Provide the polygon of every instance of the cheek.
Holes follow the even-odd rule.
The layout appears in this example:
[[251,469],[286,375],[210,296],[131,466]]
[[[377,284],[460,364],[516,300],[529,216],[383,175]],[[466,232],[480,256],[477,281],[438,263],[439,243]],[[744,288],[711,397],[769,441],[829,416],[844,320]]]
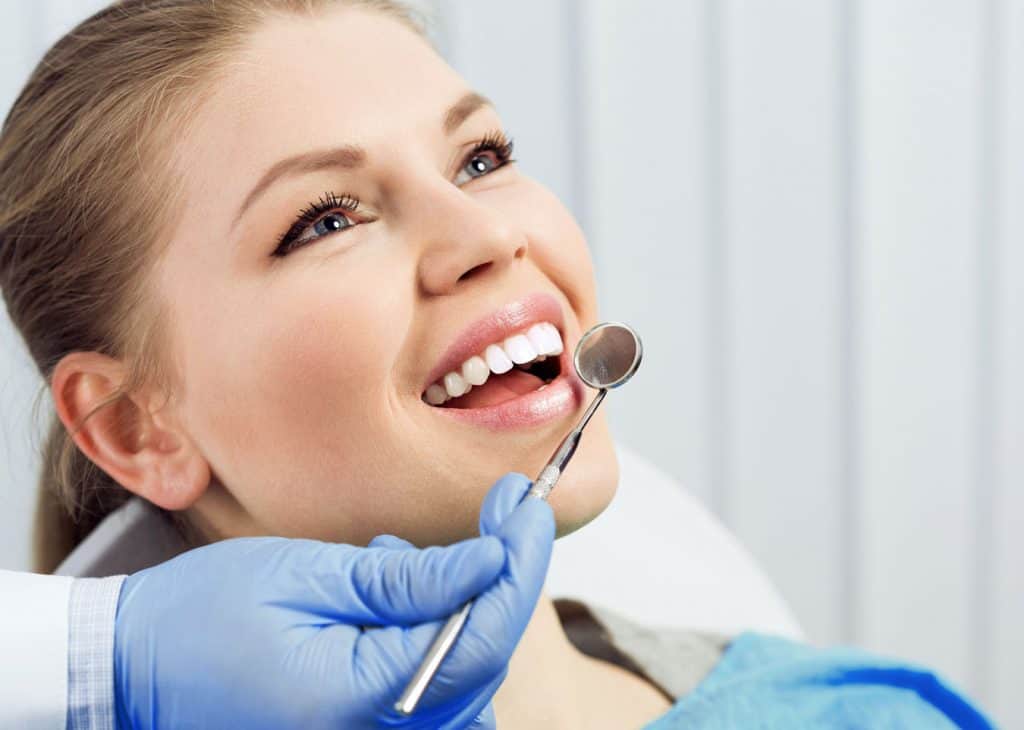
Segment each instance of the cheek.
[[313,406],[319,409],[343,403],[355,404],[366,398],[367,392],[382,385],[398,345],[390,342],[388,329],[379,326],[379,321],[399,315],[381,310],[381,304],[357,289],[344,292],[296,287],[267,318],[264,326],[249,345],[255,366],[252,372],[261,382],[264,392],[275,397],[265,405],[281,413],[301,413],[303,408]]
[[553,193],[538,183],[532,183],[524,194],[516,212],[531,241],[531,256],[547,278],[562,291],[579,320],[583,331],[596,322],[597,311],[595,282],[592,260],[585,236],[573,216]]
[[[377,472],[388,453],[378,445],[394,443],[396,425],[386,404],[392,401],[392,368],[400,348],[400,328],[379,326],[381,322],[401,322],[409,320],[407,305],[360,285],[360,281],[379,281],[384,272],[373,272],[358,279],[336,275],[338,267],[330,277],[297,271],[290,282],[282,280],[249,310],[228,315],[225,307],[209,340],[212,346],[194,372],[196,387],[192,392],[198,439],[217,477],[258,523],[277,533],[316,536],[347,525],[339,524],[339,514],[366,514],[361,503],[371,497],[358,482],[345,480],[345,474],[357,475]],[[342,496],[348,509],[325,509],[325,505],[342,504]]]

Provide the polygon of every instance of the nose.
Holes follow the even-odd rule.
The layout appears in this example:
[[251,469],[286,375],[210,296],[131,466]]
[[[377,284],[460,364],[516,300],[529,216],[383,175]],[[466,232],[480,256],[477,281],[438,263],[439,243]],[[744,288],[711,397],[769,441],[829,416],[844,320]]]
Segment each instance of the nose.
[[419,239],[420,256],[417,273],[422,290],[429,295],[449,295],[460,282],[488,273],[494,274],[524,258],[528,249],[527,238],[523,230],[496,208],[487,204],[471,193],[445,180],[417,192],[413,226]]

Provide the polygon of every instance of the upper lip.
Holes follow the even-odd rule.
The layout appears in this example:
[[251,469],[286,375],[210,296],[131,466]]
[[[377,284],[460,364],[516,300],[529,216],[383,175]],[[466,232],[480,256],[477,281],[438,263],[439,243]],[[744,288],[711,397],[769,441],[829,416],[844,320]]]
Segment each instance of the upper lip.
[[421,391],[425,391],[432,384],[437,382],[450,371],[460,372],[462,363],[475,355],[481,354],[489,344],[499,344],[510,335],[518,333],[535,323],[546,321],[554,325],[564,337],[564,314],[558,299],[548,292],[537,292],[513,301],[470,324],[458,334],[431,371]]

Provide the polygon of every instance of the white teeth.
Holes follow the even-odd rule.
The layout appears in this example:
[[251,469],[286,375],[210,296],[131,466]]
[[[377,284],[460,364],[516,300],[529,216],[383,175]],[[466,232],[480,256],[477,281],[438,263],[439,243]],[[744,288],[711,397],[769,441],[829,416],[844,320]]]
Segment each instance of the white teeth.
[[485,383],[490,374],[490,370],[486,362],[479,356],[474,356],[463,363],[462,370],[462,376],[469,384],[474,386],[481,385]]
[[487,363],[491,371],[496,374],[501,374],[506,372],[513,367],[513,363],[506,353],[500,346],[492,344],[486,348],[484,355]]
[[527,363],[535,359],[538,353],[525,335],[520,334],[511,336],[504,341],[503,348],[514,363],[519,364]]
[[444,385],[447,392],[453,398],[458,397],[466,393],[471,387],[457,372],[449,372],[444,377]]
[[562,353],[563,347],[561,336],[557,328],[551,323],[543,322],[540,326],[548,333],[549,341],[549,347],[544,350],[545,354],[552,355],[558,355]]
[[541,324],[539,323],[534,325],[527,331],[526,335],[538,355],[547,353],[551,345],[549,335]]
[[484,385],[492,372],[499,375],[507,372],[517,365],[522,366],[535,360],[542,361],[548,357],[560,355],[564,349],[559,330],[550,322],[541,322],[530,327],[526,332],[511,336],[500,343],[489,345],[481,355],[475,355],[463,362],[459,371],[448,372],[442,380],[429,386],[422,398],[431,405],[441,405],[449,399],[460,397],[476,386]]
[[442,405],[448,398],[448,394],[445,388],[437,384],[433,384],[426,390],[426,401],[432,405]]

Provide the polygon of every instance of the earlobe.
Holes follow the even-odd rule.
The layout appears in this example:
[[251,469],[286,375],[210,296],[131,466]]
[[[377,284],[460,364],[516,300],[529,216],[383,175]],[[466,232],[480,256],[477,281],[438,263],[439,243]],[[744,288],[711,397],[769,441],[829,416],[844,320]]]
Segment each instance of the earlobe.
[[51,388],[56,411],[78,448],[95,464],[126,489],[167,510],[182,510],[191,506],[204,492],[210,481],[209,466],[190,438],[168,413],[149,411],[147,400],[138,394],[123,395],[86,418],[91,411],[117,391],[126,376],[124,365],[117,360],[95,352],[76,352],[65,356],[55,368]]

